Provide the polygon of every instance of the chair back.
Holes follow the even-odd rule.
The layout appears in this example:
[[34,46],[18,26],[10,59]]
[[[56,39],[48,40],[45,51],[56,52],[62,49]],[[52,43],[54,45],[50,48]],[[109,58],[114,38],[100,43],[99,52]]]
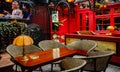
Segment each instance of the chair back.
[[66,48],[66,46],[64,44],[57,42],[53,40],[42,40],[44,41],[40,41],[38,44],[38,46],[44,50],[46,50],[56,48]]
[[104,71],[105,72],[106,68],[107,68],[111,57],[114,53],[115,52],[109,51],[96,51],[98,52],[93,52],[89,53],[89,55],[90,56],[86,57],[85,61],[86,59],[87,63],[85,67],[84,66],[83,70],[92,71],[99,71],[97,72]]
[[[22,55],[23,53],[23,48],[19,46],[16,46],[12,44],[8,46],[7,45],[6,51],[12,56],[10,57],[15,57],[19,55]],[[26,54],[29,53],[40,51],[42,51],[40,48],[34,45],[29,45],[31,46],[26,46],[24,47],[25,49]]]
[[87,55],[86,53],[87,56],[89,52],[96,48],[97,44],[95,41],[91,40],[81,39],[83,40],[78,40],[74,41],[67,45],[67,48],[78,50],[82,50],[87,51]]
[[62,72],[70,72],[79,71],[84,65],[85,67],[86,62],[87,61],[75,58],[66,58],[62,60],[60,65],[61,65]]

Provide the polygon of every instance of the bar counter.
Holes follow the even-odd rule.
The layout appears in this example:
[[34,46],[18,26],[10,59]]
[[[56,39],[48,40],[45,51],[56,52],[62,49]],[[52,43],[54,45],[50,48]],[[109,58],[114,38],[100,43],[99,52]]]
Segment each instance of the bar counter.
[[77,34],[66,34],[65,37],[65,43],[66,45],[76,40],[81,39],[85,39],[92,40],[96,41],[98,45],[97,44],[96,50],[108,50],[116,52],[115,53],[115,55],[113,55],[111,59],[111,63],[114,63],[120,65],[120,36],[111,36],[113,35],[109,36],[101,34],[92,35],[84,34],[79,35]]

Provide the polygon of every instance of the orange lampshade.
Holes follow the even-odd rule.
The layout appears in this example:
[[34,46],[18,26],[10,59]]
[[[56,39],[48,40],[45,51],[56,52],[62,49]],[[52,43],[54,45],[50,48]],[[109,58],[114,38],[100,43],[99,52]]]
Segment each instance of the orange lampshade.
[[66,0],[69,2],[74,2],[74,0]]
[[13,0],[5,0],[5,2],[7,2],[11,3]]
[[109,26],[108,25],[107,30],[112,31],[114,30],[114,26]]
[[107,3],[111,1],[108,0],[103,0]]
[[31,45],[35,42],[33,40],[30,36],[26,35],[19,35],[21,36],[16,37],[13,42],[14,45],[19,46],[26,46]]

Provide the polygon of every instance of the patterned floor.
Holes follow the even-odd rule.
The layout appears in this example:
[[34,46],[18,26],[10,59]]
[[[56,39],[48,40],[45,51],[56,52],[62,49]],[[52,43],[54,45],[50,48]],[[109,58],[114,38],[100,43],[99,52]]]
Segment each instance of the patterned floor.
[[[108,69],[107,67],[106,72],[120,72],[120,67],[118,66],[113,65],[109,64]],[[42,67],[43,71],[44,72],[50,72],[50,65],[46,65]],[[60,72],[60,70],[59,66],[55,66],[54,68],[54,72]],[[35,72],[40,72],[38,71],[32,71]],[[83,71],[86,72],[88,71]]]
[[120,72],[120,67],[113,65],[109,64],[109,66],[106,71],[107,72]]

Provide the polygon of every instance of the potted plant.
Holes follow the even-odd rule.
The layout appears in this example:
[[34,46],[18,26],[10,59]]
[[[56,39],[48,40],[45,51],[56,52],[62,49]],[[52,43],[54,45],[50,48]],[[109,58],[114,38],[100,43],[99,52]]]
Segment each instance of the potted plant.
[[15,19],[14,21],[8,22],[0,22],[0,52],[4,52],[5,51],[7,46],[12,43],[13,39],[17,36],[21,34],[23,31],[24,33],[26,23],[25,25],[25,23],[17,22]]
[[53,28],[52,26],[54,34],[53,35],[53,40],[58,41],[60,41],[57,39],[61,37],[56,33],[59,31],[59,26],[63,26],[63,24],[62,23],[67,19],[63,19],[65,20],[62,20],[58,22],[53,22],[53,26],[52,24]]

